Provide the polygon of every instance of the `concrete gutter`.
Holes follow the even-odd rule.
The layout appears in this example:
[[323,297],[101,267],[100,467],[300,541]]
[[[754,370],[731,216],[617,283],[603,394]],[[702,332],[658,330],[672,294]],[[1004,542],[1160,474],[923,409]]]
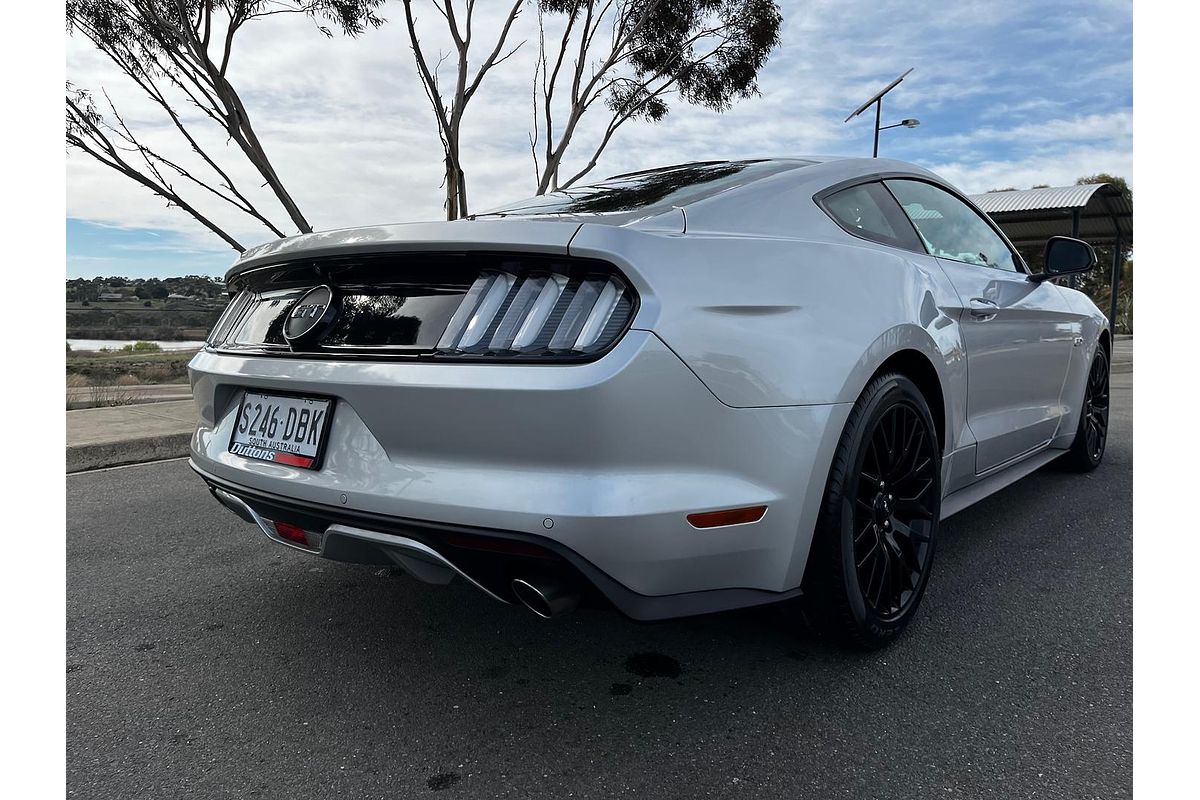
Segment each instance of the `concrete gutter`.
[[65,411],[67,432],[66,473],[184,456],[197,423],[195,404],[189,400],[116,407]]

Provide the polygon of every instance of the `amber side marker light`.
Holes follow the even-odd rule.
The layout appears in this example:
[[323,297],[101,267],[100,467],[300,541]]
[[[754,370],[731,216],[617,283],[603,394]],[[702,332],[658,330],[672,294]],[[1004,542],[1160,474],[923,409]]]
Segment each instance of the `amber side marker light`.
[[735,509],[688,514],[687,520],[691,526],[700,529],[704,529],[736,525],[754,523],[762,519],[767,510],[768,506],[762,505]]

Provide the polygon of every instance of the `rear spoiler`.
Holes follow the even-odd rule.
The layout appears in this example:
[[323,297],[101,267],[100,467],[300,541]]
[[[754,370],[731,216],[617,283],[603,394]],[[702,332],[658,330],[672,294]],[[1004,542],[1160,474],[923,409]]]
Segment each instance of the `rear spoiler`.
[[569,220],[503,218],[491,220],[467,220],[392,224],[344,229],[299,235],[262,244],[248,250],[235,262],[225,275],[226,282],[251,269],[301,259],[353,254],[444,251],[462,252],[480,250],[492,252],[509,250],[531,253],[568,255],[568,244],[582,225],[577,221]]

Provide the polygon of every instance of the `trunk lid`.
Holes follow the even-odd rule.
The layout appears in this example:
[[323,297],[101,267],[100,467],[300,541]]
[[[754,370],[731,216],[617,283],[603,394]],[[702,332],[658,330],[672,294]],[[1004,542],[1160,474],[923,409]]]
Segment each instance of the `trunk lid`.
[[403,223],[342,229],[301,235],[268,242],[247,250],[225,275],[227,281],[254,269],[296,259],[321,258],[352,254],[443,251],[508,250],[566,256],[569,242],[581,225],[575,220],[496,219]]

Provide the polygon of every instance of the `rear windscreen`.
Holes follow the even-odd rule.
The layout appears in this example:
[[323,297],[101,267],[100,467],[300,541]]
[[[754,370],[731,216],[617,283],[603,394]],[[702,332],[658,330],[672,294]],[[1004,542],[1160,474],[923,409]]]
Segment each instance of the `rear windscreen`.
[[730,161],[694,163],[619,176],[598,183],[545,194],[494,209],[478,216],[565,215],[626,212],[658,206],[666,208],[693,202],[741,184],[813,162],[812,161]]

